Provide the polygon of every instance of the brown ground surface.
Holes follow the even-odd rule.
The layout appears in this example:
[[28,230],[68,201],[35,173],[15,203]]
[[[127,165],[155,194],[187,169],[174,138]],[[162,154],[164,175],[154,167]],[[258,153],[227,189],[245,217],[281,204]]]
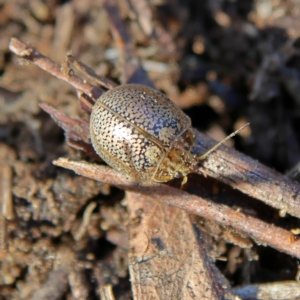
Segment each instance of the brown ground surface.
[[[128,270],[126,231],[128,217],[122,190],[75,175],[71,172],[53,165],[52,160],[62,157],[91,160],[88,155],[72,148],[66,144],[63,132],[39,106],[41,102],[48,104],[72,118],[79,117],[88,118],[79,107],[76,92],[72,87],[32,65],[20,66],[17,57],[8,50],[10,37],[16,37],[35,46],[40,52],[60,63],[69,49],[82,61],[100,74],[118,82],[122,72],[118,64],[119,52],[110,30],[110,24],[101,0],[73,1],[6,1],[0,2],[0,183],[3,193],[1,202],[13,203],[12,211],[3,204],[0,219],[0,299],[99,299],[99,286],[107,284],[112,285],[116,299],[132,299]],[[230,142],[239,150],[284,174],[300,161],[300,53],[299,31],[300,9],[297,1],[227,1],[223,0],[149,1],[148,7],[139,7],[133,0],[118,1],[121,16],[146,70],[157,87],[163,91],[190,116],[194,127],[218,140],[247,122],[251,122],[251,130],[246,130]],[[294,280],[297,272],[297,260],[272,248],[255,245],[251,248],[240,247],[243,242],[236,237],[236,245],[226,242],[231,238],[217,239],[218,233],[214,227],[214,255],[222,258],[216,264],[232,285],[289,280]],[[254,201],[249,207],[249,214],[256,214],[265,220],[289,230],[300,227],[299,219],[290,217],[280,218],[275,210]],[[48,289],[54,292],[47,298]],[[84,217],[89,220],[84,227]]]

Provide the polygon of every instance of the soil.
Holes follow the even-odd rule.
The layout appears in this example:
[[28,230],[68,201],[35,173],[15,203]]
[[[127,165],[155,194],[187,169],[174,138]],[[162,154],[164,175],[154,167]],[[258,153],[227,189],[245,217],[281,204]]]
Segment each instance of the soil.
[[[59,63],[63,62],[67,52],[71,49],[73,54],[97,73],[118,83],[122,82],[121,57],[118,44],[111,32],[111,24],[102,2],[93,0],[81,1],[24,1],[0,1],[0,171],[0,183],[2,212],[0,219],[0,299],[99,299],[102,285],[111,285],[116,299],[133,299],[128,269],[128,243],[126,235],[128,214],[124,201],[124,191],[77,175],[70,171],[54,166],[51,162],[61,156],[78,160],[94,161],[89,155],[67,145],[63,131],[38,104],[45,103],[72,118],[80,117],[89,120],[78,104],[76,92],[72,87],[32,65],[26,65],[7,49],[10,39],[15,37],[34,46],[41,53]],[[228,142],[238,150],[283,174],[288,173],[296,179],[299,175],[297,164],[300,160],[300,43],[299,38],[300,8],[296,1],[205,0],[175,1],[140,1],[144,6],[139,7],[134,0],[116,1],[121,17],[145,69],[153,83],[189,115],[195,128],[218,140],[248,122],[251,126]],[[244,284],[294,280],[298,269],[296,259],[269,247],[249,244],[237,238],[234,246],[227,238],[218,240],[215,233],[215,255],[224,259],[217,260],[217,266],[233,287]],[[280,218],[278,213],[255,200],[251,205],[268,223],[275,223],[286,229],[299,228],[300,220],[290,217]]]

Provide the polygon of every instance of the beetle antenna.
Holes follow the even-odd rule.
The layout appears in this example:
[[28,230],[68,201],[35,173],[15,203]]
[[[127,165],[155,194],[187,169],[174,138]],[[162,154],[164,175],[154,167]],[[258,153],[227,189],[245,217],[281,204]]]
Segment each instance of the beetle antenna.
[[234,132],[229,135],[225,138],[210,149],[202,155],[197,158],[200,160],[201,160],[205,159],[208,155],[214,151],[225,142],[234,136],[240,131],[249,125],[251,124],[249,123],[246,124]]

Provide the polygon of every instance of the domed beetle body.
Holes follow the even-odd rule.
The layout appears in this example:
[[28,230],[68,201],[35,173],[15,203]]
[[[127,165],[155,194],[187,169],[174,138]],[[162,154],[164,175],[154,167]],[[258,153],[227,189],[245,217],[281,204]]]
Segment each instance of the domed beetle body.
[[235,134],[235,132],[200,157],[191,154],[194,147],[194,136],[190,118],[181,111],[167,96],[155,89],[140,84],[125,84],[108,91],[98,99],[93,108],[90,120],[90,133],[93,146],[98,155],[110,166],[124,174],[138,180],[149,181],[166,182],[174,178],[183,177],[185,182],[188,174],[196,170],[199,159],[203,159],[220,144]]

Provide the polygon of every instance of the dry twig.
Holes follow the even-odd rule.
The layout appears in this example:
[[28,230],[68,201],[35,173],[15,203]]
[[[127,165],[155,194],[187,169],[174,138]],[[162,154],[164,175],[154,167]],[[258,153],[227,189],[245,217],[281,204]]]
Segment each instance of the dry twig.
[[234,288],[234,292],[238,295],[243,299],[247,300],[254,299],[260,299],[264,300],[271,299],[299,299],[300,295],[299,282],[291,281],[284,281],[282,282],[278,282],[262,284],[250,285],[246,285],[248,286]]
[[12,195],[12,177],[13,173],[12,171],[11,162],[15,157],[14,153],[10,153],[10,149],[4,145],[0,144],[0,167],[1,171],[0,176],[0,262],[7,251],[8,245],[7,224],[7,220],[13,219],[14,215],[14,211]]
[[178,207],[192,214],[198,215],[216,222],[221,225],[231,227],[246,234],[255,240],[258,244],[268,245],[293,256],[300,258],[300,245],[299,241],[295,242],[293,238],[293,234],[281,228],[270,225],[250,216],[247,216],[224,205],[216,204],[198,196],[194,196],[172,187],[166,185],[153,183],[149,184],[134,181],[126,178],[116,171],[110,168],[84,162],[77,162],[62,158],[54,162],[57,165],[74,171],[78,174],[98,181],[104,182],[119,187],[120,189],[132,191],[142,194],[147,198],[159,199],[163,202],[173,206]]

